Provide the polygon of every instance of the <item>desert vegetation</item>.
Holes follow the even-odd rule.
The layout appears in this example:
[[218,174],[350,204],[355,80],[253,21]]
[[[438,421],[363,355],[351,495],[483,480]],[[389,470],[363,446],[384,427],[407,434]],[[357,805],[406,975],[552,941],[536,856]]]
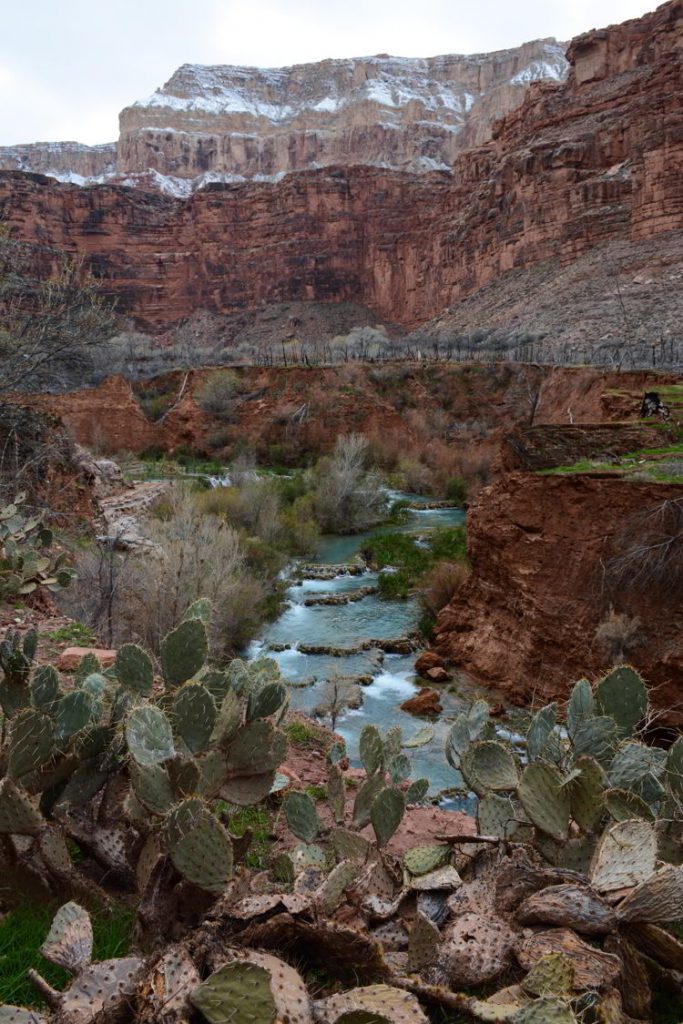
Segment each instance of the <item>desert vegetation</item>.
[[[491,1021],[666,1020],[661,1008],[679,1000],[680,941],[674,924],[683,914],[679,841],[683,784],[681,739],[667,752],[644,742],[649,715],[647,689],[632,668],[618,667],[594,687],[579,681],[564,709],[553,703],[536,711],[522,741],[501,738],[485,702],[476,702],[454,719],[445,746],[455,786],[477,796],[476,830],[447,830],[422,843],[395,846],[404,819],[421,812],[429,782],[411,778],[410,750],[430,736],[423,728],[413,738],[367,726],[361,736],[362,777],[351,787],[342,748],[331,735],[325,742],[326,784],[299,788],[278,771],[299,732],[286,725],[288,693],[273,663],[232,661],[227,670],[207,665],[206,603],[198,602],[162,642],[158,662],[136,645],[123,645],[110,672],[86,654],[68,688],[53,668],[32,666],[31,645],[3,664],[2,704],[7,720],[0,786],[0,844],[4,899],[16,901],[38,892],[60,905],[39,952],[24,947],[32,992],[25,1007],[2,1008],[12,1022],[209,1021],[254,1013],[258,1021],[348,1022],[349,1013],[384,1022],[456,1020]],[[257,870],[247,865],[260,814],[281,821],[278,845],[259,854]],[[131,930],[119,928],[117,948],[102,935],[102,915],[125,922]],[[8,916],[26,929],[24,910]],[[17,984],[15,959],[11,991],[29,992]]]

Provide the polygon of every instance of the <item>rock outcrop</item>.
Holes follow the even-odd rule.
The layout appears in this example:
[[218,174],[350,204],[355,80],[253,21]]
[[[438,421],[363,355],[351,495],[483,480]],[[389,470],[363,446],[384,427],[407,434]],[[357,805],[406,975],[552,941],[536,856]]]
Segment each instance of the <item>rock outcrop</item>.
[[409,174],[375,167],[341,167],[289,174],[277,183],[213,184],[184,201],[118,187],[83,189],[9,171],[0,175],[0,210],[16,236],[84,253],[119,302],[119,307],[150,329],[161,330],[201,308],[223,313],[285,301],[354,301],[370,307],[382,317],[411,328],[512,271],[533,267],[551,259],[565,266],[596,247],[618,241],[630,246],[635,261],[639,245],[655,239],[677,240],[670,263],[682,273],[683,160],[683,2],[674,0],[642,19],[581,37],[568,48],[572,67],[567,84],[533,83],[522,106],[499,123],[493,143],[461,155],[450,173]]
[[231,174],[244,177],[269,176],[327,165],[366,164],[413,170],[449,169],[458,153],[489,140],[493,122],[519,106],[532,80],[562,80],[568,71],[563,46],[554,40],[540,40],[510,50],[470,56],[448,55],[425,59],[378,56],[272,69],[218,66],[183,65],[160,90],[121,111],[117,167],[120,174],[138,173],[153,169],[168,177],[191,178],[204,174]]
[[0,170],[14,170],[48,175],[63,181],[70,181],[76,184],[83,184],[88,180],[114,174],[116,170],[116,143],[89,146],[75,142],[39,142],[0,148]]
[[611,609],[635,626],[627,656],[651,685],[651,700],[672,722],[683,723],[679,693],[683,682],[683,613],[679,598],[654,586],[614,584],[609,569],[612,559],[623,551],[625,530],[634,518],[670,499],[681,500],[683,489],[677,485],[583,476],[545,476],[513,472],[481,492],[468,514],[468,537],[472,574],[451,604],[438,615],[436,651],[452,663],[502,691],[512,702],[564,699],[576,678],[596,676],[611,666],[612,656],[596,633]]

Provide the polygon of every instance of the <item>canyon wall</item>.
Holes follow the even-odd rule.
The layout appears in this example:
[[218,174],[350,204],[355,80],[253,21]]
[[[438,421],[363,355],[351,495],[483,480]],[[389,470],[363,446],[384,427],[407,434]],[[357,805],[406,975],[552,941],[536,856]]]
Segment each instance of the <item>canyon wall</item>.
[[438,652],[482,682],[504,691],[506,698],[518,703],[566,699],[573,682],[582,677],[594,677],[610,668],[610,656],[595,634],[610,609],[639,621],[639,640],[627,656],[651,685],[651,698],[658,709],[666,709],[668,722],[683,725],[680,696],[683,679],[683,610],[675,595],[658,587],[612,586],[606,566],[623,548],[622,530],[638,515],[670,499],[681,500],[681,486],[585,476],[541,476],[514,472],[482,491],[468,513],[468,543],[473,572],[453,603],[441,612],[436,627]]
[[96,178],[114,173],[116,169],[116,143],[89,146],[75,142],[54,142],[38,143],[0,147],[0,170],[21,171],[55,176],[62,180],[80,184],[87,179]]
[[683,227],[683,2],[674,0],[645,18],[580,38],[569,49],[572,68],[567,85],[533,84],[522,107],[498,124],[495,142],[460,156],[452,173],[410,174],[370,167],[329,168],[291,174],[276,183],[213,184],[184,201],[120,187],[78,188],[8,171],[0,175],[0,216],[16,237],[84,253],[120,305],[145,327],[160,331],[202,307],[221,314],[284,301],[354,301],[373,308],[381,318],[412,328],[510,271],[551,259],[567,265],[595,247],[618,239],[636,248],[661,236],[674,246],[673,263],[683,271],[680,231]]
[[459,152],[490,139],[492,122],[520,105],[530,82],[545,79],[561,81],[568,71],[563,47],[554,40],[538,40],[510,50],[472,56],[448,55],[425,59],[380,56],[323,62],[277,69],[184,65],[154,95],[121,111],[117,166],[119,173],[128,174],[154,169],[165,175],[189,179],[206,172],[255,177],[329,165],[369,164],[414,170],[448,169]]

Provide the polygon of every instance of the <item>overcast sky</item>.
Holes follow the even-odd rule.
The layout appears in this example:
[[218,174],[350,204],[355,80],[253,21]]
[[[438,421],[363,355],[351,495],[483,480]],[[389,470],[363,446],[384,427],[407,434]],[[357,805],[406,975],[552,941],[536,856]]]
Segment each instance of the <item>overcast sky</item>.
[[155,91],[181,63],[277,66],[340,57],[386,53],[407,56],[481,52],[510,47],[532,39],[553,36],[564,41],[581,32],[641,15],[657,6],[658,0],[477,0],[338,0],[335,4],[319,0],[123,0],[14,0],[4,4],[0,29],[0,146],[33,141],[74,140],[89,143],[113,141],[118,133],[117,113],[126,105]]

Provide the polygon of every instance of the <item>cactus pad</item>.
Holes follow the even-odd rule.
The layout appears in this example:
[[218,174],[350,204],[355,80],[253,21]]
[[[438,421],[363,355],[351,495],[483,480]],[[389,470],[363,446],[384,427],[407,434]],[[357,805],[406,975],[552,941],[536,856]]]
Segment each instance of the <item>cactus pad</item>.
[[577,1019],[568,1003],[555,998],[543,997],[528,1004],[517,1011],[514,1015],[509,1018],[510,1024],[578,1024]]
[[412,782],[406,791],[406,805],[422,803],[429,790],[429,781],[423,777]]
[[387,763],[387,770],[391,780],[395,785],[399,785],[410,777],[411,769],[411,763],[409,758],[403,753],[398,753]]
[[527,752],[530,760],[535,760],[542,756],[547,757],[544,749],[549,742],[557,721],[557,703],[552,703],[540,709],[532,718],[527,735]]
[[57,706],[56,713],[55,738],[56,743],[61,744],[68,740],[92,723],[99,716],[100,703],[96,697],[84,690],[75,690],[62,697]]
[[173,702],[173,720],[176,731],[187,747],[193,754],[201,752],[207,748],[216,723],[217,714],[214,701],[208,690],[200,683],[187,683],[176,691]]
[[190,679],[203,667],[208,651],[208,641],[206,627],[199,618],[191,618],[183,622],[165,637],[161,644],[160,657],[163,675],[168,686],[173,689]]
[[174,804],[174,793],[167,770],[161,765],[153,764],[142,767],[133,761],[130,766],[130,775],[135,795],[140,803],[150,811],[156,814],[166,814]]
[[175,755],[171,726],[164,712],[154,706],[139,706],[129,712],[125,721],[125,735],[130,754],[140,766],[145,767],[160,764]]
[[435,733],[434,727],[430,725],[425,725],[417,730],[414,734],[404,741],[403,746],[407,748],[417,748],[429,743],[434,739]]
[[370,822],[370,813],[373,802],[377,797],[386,787],[386,783],[382,774],[378,773],[368,778],[364,784],[358,790],[355,798],[353,812],[353,821],[361,829]]
[[211,742],[216,744],[225,750],[239,731],[241,723],[241,714],[239,701],[234,691],[228,689],[219,707],[213,732],[211,738]]
[[661,781],[666,768],[667,753],[659,748],[651,747],[636,741],[626,741],[619,747],[608,770],[609,781],[612,788],[629,790],[635,793],[648,803],[652,803],[662,798],[665,791]]
[[53,752],[53,724],[49,716],[33,709],[26,709],[18,714],[12,721],[9,742],[8,774],[16,779],[39,769],[49,761]]
[[45,826],[45,822],[38,808],[25,791],[18,786],[10,778],[5,778],[0,783],[0,834],[36,835]]
[[337,764],[334,763],[329,766],[327,778],[327,797],[334,819],[335,823],[343,823],[345,816],[346,792],[344,778],[342,773]]
[[149,695],[152,691],[154,672],[152,660],[142,648],[134,644],[125,644],[120,647],[117,653],[115,665],[115,673],[119,683],[127,689],[143,695]]
[[587,680],[583,679],[574,684],[567,708],[567,726],[570,737],[573,737],[579,725],[594,716],[594,701],[591,686]]
[[250,963],[235,962],[224,965],[191,993],[190,999],[210,1024],[223,1024],[227,1021],[233,1024],[274,1024],[276,1017],[276,1005],[270,985],[270,973],[262,967]]
[[145,982],[140,995],[141,1000],[145,1007],[144,1020],[150,1022],[162,1021],[169,1024],[183,1024],[187,1019],[188,1007],[187,1003],[191,992],[200,985],[201,979],[194,963],[186,951],[180,947],[170,947],[155,964]]
[[30,684],[31,698],[34,705],[38,708],[49,711],[54,703],[60,698],[59,677],[56,670],[51,666],[41,666],[35,672]]
[[683,868],[667,865],[639,885],[623,900],[618,909],[618,915],[621,920],[632,921],[640,921],[648,923],[673,922],[683,919]]
[[93,946],[93,934],[90,916],[84,909],[74,902],[69,902],[61,907],[56,913],[47,937],[41,947],[41,952],[44,957],[74,975],[91,961]]
[[405,797],[400,790],[387,787],[373,801],[370,811],[370,820],[379,845],[385,845],[390,839],[399,827],[405,811]]
[[409,968],[411,972],[419,971],[434,961],[436,957],[441,938],[438,927],[422,913],[417,911],[410,931],[408,944]]
[[26,1008],[5,1004],[0,1006],[0,1024],[48,1024],[47,1018],[38,1012]]
[[683,801],[683,736],[680,736],[671,747],[668,754],[666,765],[667,779],[670,789],[679,801]]
[[378,729],[375,726],[369,725],[364,727],[360,735],[359,748],[361,761],[366,772],[369,776],[379,772],[383,766],[384,754],[384,746]]
[[504,919],[489,913],[466,912],[458,916],[445,934],[439,957],[439,968],[452,988],[479,985],[493,980],[501,975],[510,965],[516,933]]
[[607,953],[583,941],[571,930],[560,928],[547,929],[549,930],[535,932],[517,945],[516,952],[520,965],[528,971],[532,970],[539,960],[552,953],[560,953],[570,960],[574,970],[574,987],[580,990],[607,987],[613,983],[621,969],[621,960],[617,956]]
[[220,789],[220,796],[229,802],[242,807],[250,806],[261,802],[271,793],[275,778],[275,773],[271,771],[257,775],[241,776],[225,779]]
[[299,792],[292,792],[285,797],[284,808],[288,825],[294,835],[308,843],[312,843],[320,834],[322,826],[313,800],[307,793]]
[[449,846],[433,844],[414,847],[405,853],[403,859],[403,866],[413,875],[424,875],[442,865],[448,858],[450,851]]
[[568,784],[570,798],[571,814],[575,822],[585,831],[593,831],[599,824],[604,814],[605,803],[604,796],[606,781],[606,776],[598,761],[584,754],[576,760],[574,767],[580,773]]
[[247,705],[247,720],[263,719],[269,717],[279,711],[285,703],[287,698],[287,688],[280,682],[270,682],[258,689],[252,690],[249,694]]
[[617,822],[635,818],[642,818],[648,821],[654,821],[654,814],[649,806],[640,796],[628,790],[618,789],[610,789],[605,792],[605,805],[608,812],[611,816]]
[[227,759],[227,766],[230,773],[247,775],[253,773],[261,774],[277,769],[284,758],[286,751],[286,736],[268,721],[258,720],[250,723],[241,729],[229,747]]
[[365,862],[371,849],[371,845],[368,840],[356,832],[352,832],[343,828],[337,828],[332,831],[331,836],[331,840],[335,853],[339,859],[349,859],[359,862]]
[[602,892],[609,892],[638,885],[646,880],[654,873],[657,853],[657,836],[651,825],[642,820],[636,819],[617,823],[607,828],[603,834],[596,849],[591,870],[591,882],[596,889]]
[[561,953],[552,953],[541,957],[534,965],[521,984],[523,989],[528,993],[535,996],[564,996],[571,993],[574,983],[574,968],[571,960]]
[[569,928],[583,934],[600,935],[610,934],[616,927],[616,917],[611,907],[602,900],[588,887],[573,883],[549,886],[531,894],[519,906],[516,911],[516,917],[523,924],[541,924]]
[[344,860],[335,866],[317,893],[317,902],[321,912],[329,916],[334,913],[341,902],[345,892],[358,878],[360,868],[358,864],[351,860]]
[[521,811],[510,796],[506,796],[495,793],[490,793],[479,800],[477,808],[477,821],[480,834],[490,836],[495,836],[505,839],[510,839],[519,827],[518,820],[521,815]]
[[612,759],[617,740],[617,727],[614,719],[608,716],[598,716],[581,720],[577,725],[572,735],[572,741],[575,759],[584,756],[590,756],[602,764],[608,764]]
[[[352,1021],[388,1021],[392,1024],[428,1024],[428,1019],[422,1010],[416,998],[411,993],[386,985],[378,984],[357,988],[329,997],[316,1004],[316,1017],[323,1024],[337,1024],[341,1021],[347,1024]],[[360,1012],[369,1015],[363,1018],[349,1016]]]
[[204,810],[192,829],[170,847],[170,854],[173,865],[186,879],[208,892],[219,893],[223,891],[232,876],[233,868],[233,850],[230,838],[226,830],[210,812]]
[[144,962],[140,957],[131,956],[120,959],[114,959],[89,965],[80,973],[60,1000],[60,1014],[64,1020],[87,1022],[96,1020],[99,1014],[111,1013],[113,1018],[117,1008],[129,1002],[135,991],[139,974]]
[[484,740],[472,742],[461,755],[461,771],[467,783],[478,795],[483,796],[489,791],[502,791],[516,789],[518,782],[518,777],[516,765],[510,750],[500,742]]
[[621,666],[609,673],[598,685],[594,694],[596,708],[599,714],[608,715],[616,721],[620,736],[630,736],[647,713],[648,703],[647,689],[638,673],[630,666]]
[[539,761],[528,766],[524,771],[518,790],[518,796],[527,814],[535,826],[552,837],[560,840],[567,838],[571,811],[569,794],[564,784],[564,779],[560,771],[552,765]]

